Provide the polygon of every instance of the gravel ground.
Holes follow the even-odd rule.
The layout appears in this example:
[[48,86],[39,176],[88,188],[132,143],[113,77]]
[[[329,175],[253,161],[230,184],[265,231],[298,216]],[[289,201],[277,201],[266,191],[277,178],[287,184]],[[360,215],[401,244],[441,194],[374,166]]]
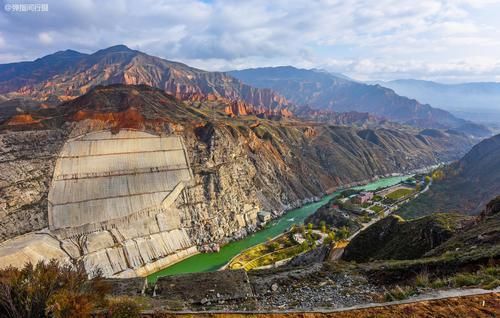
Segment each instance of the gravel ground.
[[369,283],[364,276],[356,274],[335,273],[324,270],[322,264],[315,264],[311,266],[299,269],[293,269],[272,273],[259,273],[251,274],[250,279],[254,289],[258,308],[263,310],[270,309],[298,309],[302,310],[324,308],[334,309],[372,302],[376,296],[383,292],[382,289]]

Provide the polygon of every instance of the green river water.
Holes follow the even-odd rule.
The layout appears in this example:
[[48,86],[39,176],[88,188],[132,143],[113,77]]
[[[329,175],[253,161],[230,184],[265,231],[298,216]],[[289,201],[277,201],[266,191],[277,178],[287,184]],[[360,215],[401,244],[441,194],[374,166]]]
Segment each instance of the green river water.
[[[148,276],[148,282],[155,282],[158,277],[185,273],[204,272],[215,271],[223,266],[242,251],[248,248],[266,241],[270,238],[274,237],[282,233],[288,229],[294,224],[301,224],[305,219],[319,208],[329,202],[329,200],[341,192],[336,192],[327,195],[318,201],[287,212],[282,216],[270,222],[265,228],[246,237],[240,240],[228,243],[221,248],[219,252],[198,254],[187,258],[166,268]],[[361,186],[355,187],[352,189],[362,189],[372,191],[382,187],[387,187],[398,183],[410,177],[410,176],[393,177],[383,178],[371,183]]]

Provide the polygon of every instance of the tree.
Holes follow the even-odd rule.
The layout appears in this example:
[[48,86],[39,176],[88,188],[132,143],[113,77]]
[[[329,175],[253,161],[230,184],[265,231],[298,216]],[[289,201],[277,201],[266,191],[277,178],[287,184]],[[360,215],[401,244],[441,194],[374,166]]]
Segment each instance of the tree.
[[443,179],[445,175],[443,170],[437,169],[439,170],[435,170],[432,174],[432,179],[438,181],[442,180]]
[[299,232],[303,235],[305,234],[306,230],[305,231],[305,227],[302,223],[299,228]]
[[327,231],[326,223],[323,219],[320,223],[320,228],[322,233],[326,233]]
[[307,230],[312,230],[313,228],[313,224],[312,223],[308,223],[307,228],[309,229]]
[[309,247],[309,243],[306,239],[302,244],[301,242],[301,247],[302,251],[304,251],[308,250]]
[[280,246],[281,245],[277,242],[275,241],[271,241],[267,243],[267,248],[272,252],[276,251]]
[[331,240],[332,242],[335,241],[336,235],[335,237],[335,233],[334,231],[330,231],[328,234],[328,236]]
[[349,229],[347,227],[343,226],[338,231],[336,235],[337,235],[340,240],[347,239],[349,236]]

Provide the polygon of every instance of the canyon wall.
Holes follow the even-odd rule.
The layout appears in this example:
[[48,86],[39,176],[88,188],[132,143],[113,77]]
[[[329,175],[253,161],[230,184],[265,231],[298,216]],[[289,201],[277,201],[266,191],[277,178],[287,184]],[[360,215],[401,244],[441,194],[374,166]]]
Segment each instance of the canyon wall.
[[[0,132],[0,214],[0,266],[6,266],[18,256],[35,262],[41,253],[29,254],[30,245],[18,242],[21,236],[24,242],[35,242],[42,237],[48,241],[38,250],[51,252],[54,246],[64,253],[50,252],[69,261],[83,261],[89,272],[99,269],[107,276],[123,276],[146,275],[193,253],[217,250],[222,243],[242,237],[258,228],[257,211],[262,210],[270,211],[276,217],[288,210],[320,197],[340,186],[396,172],[403,173],[424,166],[453,159],[451,154],[459,156],[469,148],[466,138],[450,135],[437,137],[414,135],[406,132],[386,129],[362,130],[350,127],[315,125],[294,121],[276,121],[251,118],[232,118],[218,114],[208,121],[203,108],[195,108],[177,101],[158,90],[145,87],[116,86],[98,88],[74,101],[36,115],[48,117],[39,125],[4,126]],[[158,183],[154,185],[136,175],[145,162],[156,161],[146,153],[128,161],[126,151],[153,150],[141,142],[131,143],[120,139],[131,127],[136,134],[177,139],[184,150],[184,163],[168,156],[149,167],[148,173],[158,174]],[[169,200],[149,199],[139,206],[130,203],[132,196],[146,190],[161,192],[164,199],[173,193]],[[96,169],[96,165],[82,164],[90,157],[110,154],[114,159],[104,164],[101,158],[97,167],[107,167],[97,175],[88,174]],[[89,200],[103,200],[112,195],[126,202],[118,212],[116,206],[88,205]],[[178,179],[162,168],[175,162],[190,173]],[[54,203],[61,207],[76,203],[86,205],[85,209],[68,209],[54,210]],[[95,135],[109,136],[108,146],[90,137]],[[54,212],[72,217],[53,219]],[[74,148],[75,139],[86,146]],[[124,161],[134,165],[122,170]],[[78,215],[85,210],[95,216]],[[127,177],[116,175],[126,169]],[[70,180],[76,172],[76,180]]]

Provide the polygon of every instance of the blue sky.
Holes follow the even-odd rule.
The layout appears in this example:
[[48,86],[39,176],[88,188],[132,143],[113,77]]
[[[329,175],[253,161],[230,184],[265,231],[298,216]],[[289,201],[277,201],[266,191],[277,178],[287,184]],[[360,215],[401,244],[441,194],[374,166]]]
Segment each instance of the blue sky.
[[225,70],[264,66],[287,65],[309,68],[319,68],[344,73],[359,80],[387,80],[401,78],[427,79],[446,82],[500,81],[500,0],[453,1],[437,0],[326,0],[322,1],[248,0],[244,1],[228,0],[201,1],[195,0],[144,1],[110,0],[105,1],[91,0],[53,1],[47,0],[4,0],[4,4],[24,3],[49,3],[49,12],[8,12],[0,7],[0,63],[34,59],[58,50],[73,49],[88,53],[116,44],[125,44],[133,48],[168,59],[180,61],[207,70]]

